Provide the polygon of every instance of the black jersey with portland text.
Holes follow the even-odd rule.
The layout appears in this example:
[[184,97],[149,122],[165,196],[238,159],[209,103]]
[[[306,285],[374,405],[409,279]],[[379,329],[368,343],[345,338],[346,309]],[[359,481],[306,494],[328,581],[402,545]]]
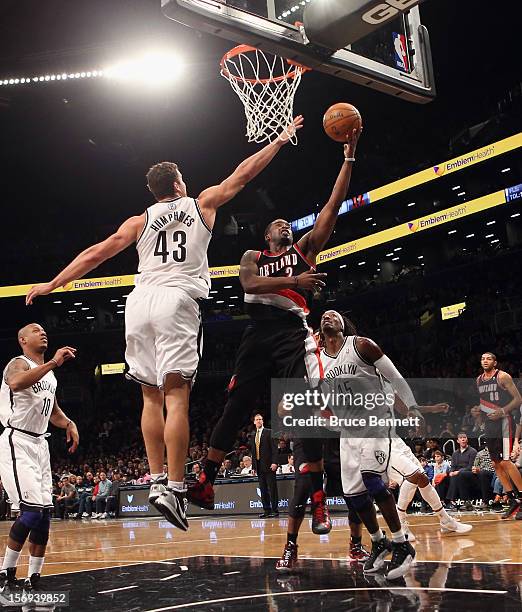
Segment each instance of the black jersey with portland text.
[[496,369],[491,377],[486,378],[484,373],[477,378],[477,384],[480,397],[480,406],[486,408],[485,412],[489,411],[486,409],[497,409],[506,406],[512,399],[511,395],[501,384],[498,378],[501,371]]
[[[298,287],[290,289],[283,289],[274,293],[258,294],[251,294],[245,293],[245,312],[255,319],[275,319],[290,312],[305,321],[309,311],[308,302],[311,292]],[[269,277],[295,277],[313,268],[315,272],[315,266],[308,261],[295,243],[287,250],[280,254],[274,254],[267,250],[259,252],[257,262],[260,276]]]

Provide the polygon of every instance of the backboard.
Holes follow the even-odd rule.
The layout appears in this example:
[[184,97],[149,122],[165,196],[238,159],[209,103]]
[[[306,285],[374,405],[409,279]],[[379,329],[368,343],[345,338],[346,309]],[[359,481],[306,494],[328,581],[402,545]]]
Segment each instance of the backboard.
[[[308,40],[306,27],[298,24],[310,20],[312,5],[326,0],[162,0],[162,10],[167,17],[190,27],[239,43],[244,43],[284,57],[312,68],[415,103],[426,103],[435,97],[435,90],[428,30],[420,23],[420,13],[417,5],[404,13],[389,5],[408,4],[405,0],[384,0],[376,9],[393,16],[385,18],[384,25],[342,49],[334,50]],[[359,0],[343,0],[361,5],[368,4]]]

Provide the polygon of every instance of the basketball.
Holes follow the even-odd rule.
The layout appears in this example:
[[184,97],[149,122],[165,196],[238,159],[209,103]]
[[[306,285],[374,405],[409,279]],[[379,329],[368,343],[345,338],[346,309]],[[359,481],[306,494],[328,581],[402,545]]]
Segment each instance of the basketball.
[[323,126],[326,134],[336,142],[347,142],[347,135],[351,133],[353,129],[361,127],[362,123],[362,119],[360,114],[356,107],[348,103],[337,103],[328,108],[323,118]]

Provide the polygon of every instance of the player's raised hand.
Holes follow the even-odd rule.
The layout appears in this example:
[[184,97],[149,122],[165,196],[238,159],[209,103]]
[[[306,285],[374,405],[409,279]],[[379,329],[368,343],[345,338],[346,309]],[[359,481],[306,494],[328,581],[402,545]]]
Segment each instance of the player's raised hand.
[[67,427],[66,432],[66,439],[68,444],[72,443],[71,444],[68,450],[69,453],[74,453],[78,447],[79,441],[79,433],[76,424],[72,421],[70,421]]
[[65,362],[75,358],[76,354],[76,349],[71,347],[66,346],[58,349],[52,359],[56,362],[59,368]]
[[26,305],[32,305],[34,298],[35,298],[41,295],[46,295],[52,292],[56,287],[50,282],[41,284],[33,286],[29,292],[26,297]]
[[358,128],[354,128],[351,134],[347,134],[346,139],[348,140],[344,146],[344,154],[345,158],[354,158],[357,145],[358,141],[363,129],[362,125]]
[[297,115],[293,120],[288,126],[284,128],[284,129],[277,139],[284,144],[288,142],[295,135],[297,131],[303,127],[304,123],[304,117],[301,115]]
[[325,287],[325,282],[327,275],[326,273],[316,273],[311,269],[295,277],[295,283],[296,287],[300,287],[307,290],[320,290]]

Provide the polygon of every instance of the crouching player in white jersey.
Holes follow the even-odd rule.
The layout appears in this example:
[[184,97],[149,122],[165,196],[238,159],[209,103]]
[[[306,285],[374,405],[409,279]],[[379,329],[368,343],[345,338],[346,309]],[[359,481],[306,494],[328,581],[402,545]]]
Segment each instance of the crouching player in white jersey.
[[[401,537],[405,536],[411,541],[411,533],[405,520],[407,508],[417,487],[425,500],[439,516],[443,532],[466,533],[473,527],[456,521],[445,512],[439,497],[408,446],[391,430],[389,437],[376,439],[348,437],[341,437],[341,461],[344,492],[351,500],[364,522],[364,517],[359,508],[360,504],[367,505],[367,491],[371,494],[383,512],[384,517],[391,529],[395,542],[401,542]],[[400,402],[415,416],[428,412],[438,412],[447,410],[447,405],[418,406],[409,386],[391,361],[373,341],[367,338],[358,337],[353,323],[335,311],[331,310],[324,313],[321,320],[321,333],[324,343],[320,356],[324,379],[333,378],[375,379],[375,384],[384,390],[388,388],[394,392]],[[397,538],[393,532],[396,512],[389,518],[381,507],[380,498],[386,496],[376,479],[378,475],[404,482],[406,488],[399,500],[400,534]],[[372,555],[365,566],[365,571],[376,571],[380,568],[387,553],[387,542],[381,536],[381,532],[375,533],[370,532],[373,544]],[[408,555],[395,554],[386,577],[395,578],[404,574],[408,566]],[[396,565],[404,556],[404,564],[402,568]],[[403,554],[408,547],[403,545]]]
[[52,481],[50,459],[46,433],[49,420],[54,426],[67,430],[67,442],[72,442],[68,452],[76,451],[79,439],[76,425],[60,409],[55,398],[57,383],[53,370],[75,356],[75,348],[65,347],[58,350],[52,359],[45,361],[44,356],[48,343],[46,333],[40,325],[34,323],[26,326],[18,332],[18,338],[23,354],[12,359],[4,369],[0,393],[0,417],[5,429],[0,438],[0,476],[11,501],[21,512],[10,530],[0,576],[0,585],[15,585],[16,567],[25,541],[29,538],[29,568],[25,588],[36,588],[41,574],[49,533],[52,502]]
[[[158,201],[141,214],[127,219],[113,235],[83,251],[49,283],[33,287],[25,300],[30,305],[36,296],[45,295],[75,279],[79,279],[135,242],[139,258],[136,286],[128,298],[125,312],[127,377],[139,383],[143,394],[142,430],[152,479],[149,500],[172,524],[184,531],[188,530],[186,487],[184,480],[185,460],[189,442],[189,394],[196,376],[202,345],[202,323],[198,300],[208,298],[210,286],[207,252],[217,209],[237,195],[245,185],[261,172],[303,124],[303,118],[299,115],[274,141],[241,163],[226,180],[201,192],[198,199],[188,197],[182,174],[174,162],[162,162],[152,167],[147,174],[148,187]],[[165,447],[167,452],[168,478],[163,473]]]

